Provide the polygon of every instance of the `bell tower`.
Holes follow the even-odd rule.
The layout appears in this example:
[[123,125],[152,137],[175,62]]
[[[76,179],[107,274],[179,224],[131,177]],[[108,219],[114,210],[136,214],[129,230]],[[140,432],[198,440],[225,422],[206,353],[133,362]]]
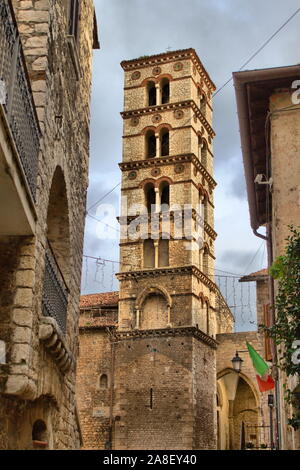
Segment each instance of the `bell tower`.
[[120,220],[121,231],[120,254],[121,269],[118,275],[120,283],[119,326],[113,341],[115,356],[115,369],[113,411],[113,448],[119,449],[214,449],[216,445],[216,381],[215,358],[217,326],[216,311],[216,286],[214,282],[214,244],[215,238],[213,193],[216,183],[213,178],[213,163],[212,142],[213,138],[211,98],[215,87],[193,48],[121,62],[125,74],[124,109],[121,114],[124,122],[122,173],[122,204]]

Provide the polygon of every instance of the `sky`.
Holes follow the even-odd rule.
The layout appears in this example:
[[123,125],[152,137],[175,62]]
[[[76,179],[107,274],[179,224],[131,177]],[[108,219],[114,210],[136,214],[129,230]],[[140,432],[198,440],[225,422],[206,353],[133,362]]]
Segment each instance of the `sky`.
[[[123,72],[120,61],[179,49],[194,48],[215,84],[219,89],[231,76],[276,30],[300,5],[298,0],[250,0],[156,0],[95,0],[101,49],[94,52],[94,58],[91,124],[91,148],[88,199],[87,207],[89,208],[120,182],[121,175],[118,164],[122,159],[122,120],[120,113],[123,107]],[[218,275],[241,275],[253,272],[266,266],[266,252],[263,240],[255,237],[251,230],[245,185],[234,89],[231,81],[213,100],[214,116],[213,127],[216,133],[214,145],[215,180],[219,183],[215,192],[215,229],[218,234],[216,245],[216,266]],[[85,294],[119,289],[114,275],[118,270],[119,248],[117,231],[100,224],[87,216],[84,246],[84,255],[116,262],[100,261],[84,257],[82,280],[82,293]],[[251,69],[290,65],[300,62],[299,36],[300,18],[299,12],[290,22],[246,68]],[[254,283],[251,283],[251,300],[244,300],[244,309],[236,311],[239,317],[239,329],[249,329],[253,323]],[[119,215],[120,186],[100,202],[115,207],[115,216]],[[241,299],[241,284],[229,277],[221,280],[231,286],[231,296]],[[89,211],[96,216],[96,206]],[[245,297],[250,299],[249,291]]]

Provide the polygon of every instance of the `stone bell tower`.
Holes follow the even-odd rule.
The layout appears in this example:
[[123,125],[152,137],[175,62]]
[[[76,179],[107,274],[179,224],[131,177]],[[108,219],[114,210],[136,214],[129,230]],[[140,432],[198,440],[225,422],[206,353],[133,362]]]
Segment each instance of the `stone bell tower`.
[[122,173],[122,208],[120,222],[122,236],[120,246],[121,269],[118,278],[120,282],[119,327],[112,341],[115,361],[112,431],[112,440],[114,449],[214,449],[216,445],[216,376],[215,358],[217,326],[216,307],[216,287],[214,281],[214,250],[213,191],[216,185],[213,176],[212,140],[215,134],[211,126],[212,116],[211,98],[215,87],[193,48],[121,62],[125,75],[124,123]]

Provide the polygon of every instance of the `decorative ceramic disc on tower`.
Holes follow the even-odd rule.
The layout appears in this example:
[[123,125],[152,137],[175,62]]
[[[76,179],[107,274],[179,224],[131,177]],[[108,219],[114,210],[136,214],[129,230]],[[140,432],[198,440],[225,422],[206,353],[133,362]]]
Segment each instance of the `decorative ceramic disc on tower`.
[[131,78],[132,80],[136,80],[140,78],[141,77],[141,73],[140,71],[136,71],[132,73]]
[[178,62],[174,64],[173,69],[175,71],[181,71],[183,68],[183,64],[180,62]]
[[152,168],[151,175],[154,177],[156,177],[160,175],[161,173],[161,172],[160,168],[154,168],[153,170]]
[[135,127],[136,126],[139,124],[140,120],[138,117],[133,117],[130,122],[131,126]]
[[157,66],[158,67],[154,67],[152,71],[152,74],[155,76],[160,74],[161,72],[161,68]]
[[174,113],[174,117],[177,119],[182,119],[184,117],[184,113],[183,110],[179,109],[177,110],[175,110]]
[[159,123],[162,119],[161,115],[159,114],[155,114],[154,116],[153,114],[152,121],[154,123]]

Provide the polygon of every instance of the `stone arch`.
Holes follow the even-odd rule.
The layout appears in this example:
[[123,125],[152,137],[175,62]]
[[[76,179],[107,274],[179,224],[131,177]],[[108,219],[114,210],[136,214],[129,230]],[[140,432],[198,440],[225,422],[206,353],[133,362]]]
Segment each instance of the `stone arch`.
[[71,256],[70,249],[70,234],[69,213],[67,189],[64,173],[61,167],[57,166],[54,172],[50,189],[49,196],[47,218],[47,241],[51,251],[56,261],[65,281],[68,282],[70,278],[70,260]]
[[155,134],[156,130],[156,127],[154,126],[148,126],[144,127],[141,131],[141,134],[143,135],[147,135],[145,134],[149,131],[153,131]]
[[[256,400],[256,405],[258,409],[260,401],[259,393],[257,388],[249,377],[242,372],[240,372],[239,375],[248,385],[251,389],[254,395]],[[222,371],[217,372],[217,380],[231,373],[236,374],[236,373],[233,368],[227,368],[220,370]]]
[[136,300],[136,303],[135,308],[137,309],[141,309],[143,303],[147,295],[151,294],[156,293],[160,294],[165,297],[167,304],[167,306],[171,308],[172,306],[172,299],[170,295],[166,289],[162,286],[156,285],[154,284],[150,286],[145,288],[139,295]]
[[168,129],[166,130],[170,131],[172,130],[172,126],[170,124],[166,123],[162,123],[156,127],[156,134],[159,134],[160,133],[162,129]]
[[[251,379],[241,372],[238,374],[231,368],[225,368],[217,373],[217,383],[221,385],[224,390],[224,407],[222,415],[223,423],[227,421],[227,436],[222,436],[222,442],[228,441],[228,449],[239,449],[240,447],[241,428],[242,422],[249,425],[249,430],[253,424],[253,433],[256,433],[259,413],[259,396],[257,388],[253,384]],[[255,444],[259,445],[257,433],[257,438]],[[250,431],[248,438],[249,441]]]

